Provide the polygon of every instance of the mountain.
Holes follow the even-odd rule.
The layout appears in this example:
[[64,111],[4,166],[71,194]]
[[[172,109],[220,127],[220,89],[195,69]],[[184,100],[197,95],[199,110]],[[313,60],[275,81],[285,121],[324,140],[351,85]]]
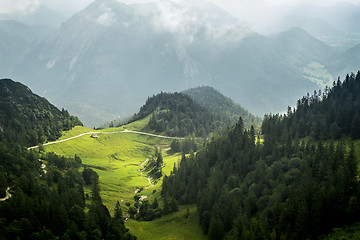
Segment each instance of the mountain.
[[331,63],[326,67],[331,70],[332,74],[336,76],[342,76],[346,74],[348,72],[352,72],[360,69],[360,64],[358,64],[359,60],[360,48],[360,44],[359,44],[354,47],[346,51],[340,55],[338,59]]
[[39,5],[30,9],[25,9],[29,11],[27,11],[23,13],[22,12],[18,12],[10,14],[0,14],[0,20],[11,20],[15,21],[32,26],[46,26],[54,29],[59,27],[63,21],[67,20],[66,19],[63,15],[46,6],[42,4]]
[[231,99],[225,96],[215,89],[211,87],[207,86],[200,87],[192,88],[181,93],[189,96],[196,102],[202,106],[206,108],[211,112],[216,114],[220,116],[226,116],[232,123],[236,123],[240,117],[244,120],[245,126],[249,127],[255,124],[260,124],[261,121],[259,117],[254,116],[238,104],[237,104]]
[[155,3],[126,5],[114,0],[102,1],[98,0],[63,23],[59,29],[30,50],[26,56],[20,55],[21,61],[11,64],[11,76],[30,86],[36,92],[47,98],[58,106],[64,107],[81,118],[85,125],[93,127],[112,119],[132,115],[148,97],[162,91],[180,91],[203,85],[212,86],[258,116],[270,112],[283,112],[289,103],[296,102],[297,97],[318,88],[331,81],[325,66],[333,59],[338,59],[334,50],[300,29],[292,29],[279,35],[268,37],[257,34],[250,29],[239,25],[238,21],[225,11],[211,4],[200,3],[176,3],[169,1],[160,1]]
[[83,125],[77,118],[72,116],[64,109],[61,111],[51,104],[45,99],[36,95],[27,87],[17,82],[15,82],[9,79],[0,79],[0,138],[1,142],[16,143],[25,146],[33,146],[39,143],[43,143],[47,140],[54,140],[60,137],[63,130],[70,130],[74,125]]
[[337,48],[343,51],[355,46],[360,40],[360,29],[356,23],[359,17],[360,10],[359,6],[346,2],[339,2],[334,4],[325,4],[317,3],[309,5],[307,4],[300,4],[294,9],[286,14],[274,27],[279,31],[284,31],[294,27],[302,28],[311,34],[329,45]]
[[[349,139],[360,139],[359,116],[359,101],[360,73],[348,76],[343,82],[339,81],[335,86],[324,93],[302,97],[295,110],[289,109],[287,114],[266,115],[262,127],[265,142],[257,141],[254,132],[245,129],[242,120],[221,135],[213,138],[195,155],[183,157],[178,165],[169,176],[164,177],[161,194],[164,199],[174,197],[181,204],[197,204],[200,225],[209,239],[266,239],[270,238],[299,239],[316,239],[329,233],[336,227],[342,227],[358,221],[359,210],[358,205],[359,183],[357,179],[358,173],[358,158],[354,144],[358,146],[359,141],[354,142]],[[333,141],[342,135],[347,141]]]
[[[91,178],[90,183],[93,188],[91,200],[84,192],[84,182],[89,171],[82,163],[80,157],[69,157],[59,156],[52,152],[46,154],[41,146],[38,150],[29,150],[25,148],[31,144],[42,143],[45,139],[54,140],[61,136],[62,130],[69,130],[75,125],[81,124],[77,118],[70,116],[66,110],[60,111],[46,100],[32,93],[26,86],[8,79],[1,79],[0,84],[0,202],[0,214],[1,218],[0,233],[1,239],[93,239],[97,237],[105,239],[135,239],[125,228],[119,201],[115,205],[114,217],[110,215],[109,211],[102,201],[99,190],[99,177],[94,171],[90,171]],[[81,167],[85,169],[82,174],[78,171]]]
[[211,132],[219,131],[225,126],[230,124],[230,119],[225,117],[221,117],[201,106],[185,94],[174,92],[176,93],[161,93],[149,98],[146,102],[140,109],[139,113],[135,114],[130,121],[131,122],[150,116],[149,121],[143,130],[167,135],[167,136],[184,137],[191,135],[193,136],[206,138]]
[[0,70],[2,77],[10,77],[13,73],[17,65],[22,62],[24,57],[40,42],[53,31],[47,27],[41,26],[29,26],[15,21],[7,20],[2,20],[0,23],[0,54],[7,57],[1,58],[0,63]]
[[295,27],[303,29],[310,34],[322,41],[328,45],[336,48],[340,50],[346,50],[356,45],[359,41],[360,37],[355,34],[346,33],[341,31],[330,24],[323,19],[316,17],[308,18],[300,16],[290,15],[283,19],[282,20],[278,27],[282,31],[286,31],[290,29]]
[[[355,33],[359,35],[360,33],[360,28],[358,24],[356,24],[360,19],[360,7],[357,5],[347,2],[340,2],[330,7],[330,9],[324,13],[327,15],[322,18],[327,18],[328,22],[335,26],[335,27],[344,31],[348,33]],[[336,16],[336,18],[333,17]]]
[[[64,106],[72,112],[76,112],[89,125],[89,118],[100,124],[98,116],[101,115],[101,121],[119,116],[127,116],[140,106],[147,96],[163,90],[183,89],[194,84],[204,82],[208,75],[198,62],[191,57],[183,43],[178,41],[176,36],[164,30],[160,31],[155,27],[151,21],[130,7],[115,1],[96,1],[87,8],[75,15],[61,26],[57,33],[44,41],[25,58],[15,71],[16,75],[39,92],[53,101],[59,106]],[[30,75],[36,77],[36,81],[26,81],[24,76]],[[126,100],[127,104],[118,104]],[[202,27],[197,27],[200,31]]]
[[356,34],[358,35],[360,32],[360,27],[355,23],[359,20],[360,6],[346,1],[342,1],[340,2],[336,2],[333,4],[324,5],[320,3],[321,4],[312,4],[311,6],[307,4],[301,4],[292,11],[289,15],[296,16],[306,16],[309,18],[317,18],[323,20],[345,33]]

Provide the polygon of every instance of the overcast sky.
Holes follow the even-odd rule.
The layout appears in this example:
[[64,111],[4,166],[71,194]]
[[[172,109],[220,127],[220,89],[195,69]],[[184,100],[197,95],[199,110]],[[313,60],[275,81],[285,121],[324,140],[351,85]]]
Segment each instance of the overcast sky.
[[[291,10],[296,6],[300,4],[317,5],[328,5],[344,1],[353,3],[360,6],[360,0],[204,0],[212,2],[226,10],[246,23],[247,26],[255,30],[260,32],[269,26],[269,19],[273,22],[280,20],[285,13]],[[68,17],[74,13],[83,9],[95,0],[0,0],[0,14],[7,13],[26,14],[37,9],[38,6],[42,4]],[[121,2],[128,4],[138,3],[153,2],[157,0],[122,0]],[[171,0],[175,2],[185,1],[183,0]],[[190,0],[184,0],[186,1],[192,1]],[[199,1],[197,0],[191,0],[194,1]]]
[[[0,0],[0,13],[21,12],[28,12],[34,10],[41,3],[42,3],[51,8],[58,11],[62,11],[73,12],[78,11],[84,8],[94,0]],[[304,3],[307,2],[313,4],[316,2],[318,4],[327,4],[340,1],[346,1],[359,4],[360,0],[209,0],[226,9],[236,10],[237,9],[247,7],[259,7],[263,8],[268,7],[274,7],[285,6],[290,7],[300,3]],[[120,1],[128,4],[134,3],[145,2],[153,2],[156,0],[124,0]],[[180,0],[174,0],[175,2]]]

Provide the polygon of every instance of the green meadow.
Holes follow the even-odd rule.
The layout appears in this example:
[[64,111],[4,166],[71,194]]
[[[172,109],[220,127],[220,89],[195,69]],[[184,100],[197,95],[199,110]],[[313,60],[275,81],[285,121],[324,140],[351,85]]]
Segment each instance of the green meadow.
[[[97,130],[77,126],[71,130],[64,133],[60,140],[80,135],[80,134],[96,132],[97,137],[91,137],[91,133],[63,142],[44,146],[46,152],[54,152],[59,155],[73,157],[75,154],[81,158],[84,165],[91,168],[97,172],[99,176],[99,180],[103,202],[112,214],[117,200],[121,203],[124,215],[126,215],[128,208],[125,203],[135,204],[134,200],[135,192],[139,189],[143,189],[139,194],[146,197],[151,203],[156,196],[159,201],[160,197],[162,178],[158,179],[155,183],[152,179],[150,184],[146,173],[142,173],[142,169],[141,164],[143,163],[154,154],[155,145],[161,149],[164,161],[163,174],[169,175],[173,168],[181,159],[181,154],[169,154],[167,151],[172,140],[149,136],[128,132],[120,132],[124,130],[141,130],[147,122],[149,118],[134,122],[122,127]],[[132,233],[142,239],[204,239],[198,223],[197,215],[195,206],[180,206],[180,211],[163,217],[150,222],[140,222],[133,220],[129,220],[126,224]],[[90,194],[90,186],[85,187],[85,193]],[[185,219],[188,207],[190,216]]]
[[[45,146],[45,151],[50,152],[69,157],[73,157],[75,154],[81,158],[84,165],[90,167],[98,173],[101,190],[101,194],[104,204],[112,211],[117,200],[121,202],[132,202],[135,191],[140,188],[145,188],[150,186],[148,179],[145,174],[141,175],[141,164],[153,154],[155,146],[161,147],[163,149],[168,147],[171,140],[164,139],[132,133],[122,132],[124,133],[104,133],[81,127],[77,127],[72,130],[65,133],[61,139],[64,139],[88,132],[97,132],[97,138],[92,138],[90,134],[59,143]],[[179,158],[166,154],[164,150],[164,173],[169,173],[173,166],[173,163]],[[122,128],[113,128],[100,131],[113,132],[122,131]]]
[[[179,212],[173,213],[158,219],[152,221],[146,222],[140,222],[133,220],[128,221],[126,225],[130,230],[130,232],[135,233],[139,240],[154,240],[177,239],[181,239],[202,240],[207,238],[202,232],[198,223],[199,221],[196,206],[192,205],[186,206],[181,206]],[[189,210],[189,215],[188,212],[188,208]]]

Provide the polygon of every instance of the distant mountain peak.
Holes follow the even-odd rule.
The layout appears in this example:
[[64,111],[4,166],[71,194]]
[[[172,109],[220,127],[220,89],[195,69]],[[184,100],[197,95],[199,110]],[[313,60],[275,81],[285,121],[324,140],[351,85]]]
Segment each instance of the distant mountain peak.
[[119,2],[115,0],[96,0],[83,10],[73,16],[80,18],[82,21],[86,20],[107,27],[120,23],[128,23],[134,16],[134,10],[130,7],[125,4]]

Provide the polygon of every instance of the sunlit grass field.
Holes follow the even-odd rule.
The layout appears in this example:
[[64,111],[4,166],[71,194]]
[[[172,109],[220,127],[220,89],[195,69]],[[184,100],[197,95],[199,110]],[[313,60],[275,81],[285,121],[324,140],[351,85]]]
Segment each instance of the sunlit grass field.
[[[140,222],[133,220],[128,221],[126,225],[130,230],[130,232],[135,233],[139,240],[154,240],[177,239],[185,239],[197,240],[208,239],[202,232],[198,223],[199,221],[196,206],[192,205],[187,206],[181,206],[179,212],[172,213],[168,215],[158,219],[148,222]],[[187,209],[189,209],[189,216],[190,217],[186,218],[187,213]]]
[[[74,157],[75,154],[81,158],[84,165],[93,169],[98,173],[102,200],[112,213],[117,200],[120,201],[125,209],[125,203],[133,203],[135,191],[140,188],[144,188],[140,195],[148,195],[150,202],[155,196],[159,197],[161,189],[162,178],[158,180],[151,186],[145,173],[141,175],[141,164],[153,155],[155,146],[161,148],[164,160],[163,175],[169,175],[174,166],[181,158],[181,154],[170,155],[167,153],[171,140],[121,131],[126,130],[141,130],[148,123],[149,118],[144,119],[121,127],[96,130],[78,126],[69,131],[63,133],[63,135],[60,139],[65,139],[89,132],[96,132],[97,138],[94,138],[89,134],[63,142],[45,146],[45,152],[54,152],[59,155],[70,157]],[[85,188],[86,193],[90,193],[90,187]]]
[[[124,130],[134,130],[138,131],[143,129],[150,118],[146,118],[121,127],[96,130],[78,126],[69,131],[63,133],[63,136],[59,139],[65,139],[85,133],[96,132],[97,138],[94,138],[89,134],[63,142],[50,145],[44,146],[46,152],[54,152],[59,155],[70,157],[74,157],[75,154],[81,158],[84,165],[91,168],[97,172],[99,176],[99,180],[103,202],[112,214],[117,200],[121,203],[125,216],[128,209],[126,203],[134,204],[135,191],[139,189],[144,189],[139,194],[147,197],[150,203],[156,198],[160,200],[162,178],[149,183],[146,173],[141,174],[141,164],[153,155],[155,147],[160,147],[164,160],[163,175],[169,175],[173,168],[181,159],[181,154],[169,154],[167,150],[170,148],[170,144],[172,140],[149,136],[128,132],[120,132]],[[196,210],[196,206],[180,206],[180,211],[163,217],[150,222],[140,222],[133,220],[129,220],[126,224],[130,231],[140,239],[206,239],[202,232],[198,223],[198,218]],[[86,194],[91,194],[91,187],[88,186],[84,188]],[[188,219],[186,216],[188,207],[190,215]]]
[[[98,173],[101,190],[101,194],[104,204],[112,211],[117,200],[124,202],[131,202],[133,198],[135,190],[141,187],[146,188],[149,184],[147,177],[140,173],[142,163],[153,154],[155,146],[165,148],[169,145],[171,140],[163,139],[131,133],[114,133],[116,134],[97,133],[98,138],[93,138],[89,135],[85,135],[68,141],[51,145],[45,146],[46,152],[54,152],[60,155],[69,157],[73,157],[75,154],[81,158],[84,165],[92,168]],[[174,161],[178,161],[176,157],[167,155],[164,151],[164,161],[165,165],[164,172],[169,172],[168,169],[172,168]],[[82,133],[84,129],[74,128],[75,133],[69,132],[66,134],[68,138]],[[112,131],[122,131],[118,129],[109,129]]]

